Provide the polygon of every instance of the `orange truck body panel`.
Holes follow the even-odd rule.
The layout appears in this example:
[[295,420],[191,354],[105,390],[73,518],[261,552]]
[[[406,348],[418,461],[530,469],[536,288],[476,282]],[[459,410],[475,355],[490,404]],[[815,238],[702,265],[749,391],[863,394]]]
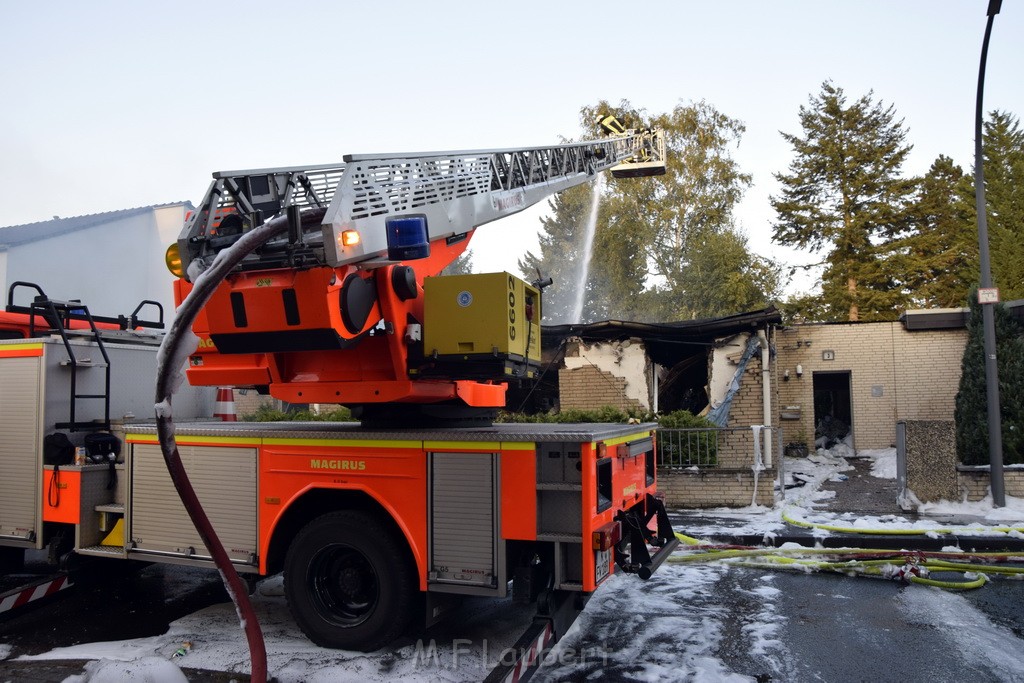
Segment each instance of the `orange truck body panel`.
[[27,342],[23,344],[6,345],[0,349],[0,358],[11,357],[41,357],[43,354],[43,345],[40,343]]
[[351,446],[333,446],[269,445],[261,448],[259,468],[261,485],[259,505],[260,525],[261,571],[266,572],[266,563],[273,532],[282,514],[304,494],[313,489],[355,490],[366,493],[383,507],[400,528],[413,554],[421,581],[421,589],[425,589],[426,545],[426,462],[418,444],[407,446],[390,445],[379,447]]
[[[326,430],[323,438],[294,437],[294,429],[276,430],[273,423],[216,423],[204,434],[194,434],[205,425],[190,425],[194,432],[175,437],[178,444],[258,448],[258,540],[260,573],[268,573],[271,547],[282,519],[306,495],[315,491],[356,491],[375,500],[399,528],[414,558],[421,590],[428,590],[430,567],[430,481],[428,469],[430,453],[479,453],[483,457],[499,456],[500,485],[495,490],[500,518],[499,541],[538,541],[538,443],[530,440],[502,440],[500,433],[491,440],[475,431],[460,439],[456,430],[419,430],[406,436],[398,430],[384,439],[380,431],[365,439],[355,428],[343,438]],[[641,425],[636,432],[606,440],[577,442],[581,455],[581,502],[571,510],[580,516],[583,591],[592,592],[605,577],[597,578],[591,543],[594,531],[612,522],[618,512],[643,504],[647,493],[655,493],[656,482],[647,483],[646,458],[654,456],[652,451],[632,456],[623,444],[651,438],[652,430]],[[612,460],[612,486],[615,496],[608,508],[598,513],[596,461],[603,456]],[[128,443],[154,443],[155,435],[129,434]],[[241,434],[228,440],[219,434]],[[614,573],[610,561],[605,576]]]
[[43,521],[48,522],[57,522],[73,524],[78,524],[81,520],[81,471],[63,469],[56,472],[52,469],[45,469],[43,473],[43,486],[41,499],[43,503]]
[[[187,374],[191,385],[220,386],[268,386],[271,396],[292,403],[341,403],[350,405],[376,403],[431,403],[458,400],[467,405],[481,407],[505,407],[504,383],[443,379],[412,379],[408,374],[409,348],[405,340],[405,326],[424,319],[423,278],[436,275],[463,252],[469,239],[449,245],[442,240],[433,244],[430,257],[405,265],[413,270],[417,296],[403,300],[390,284],[395,265],[366,271],[353,266],[266,270],[233,274],[218,288],[192,324],[200,345],[191,357]],[[356,330],[345,324],[341,299],[344,285],[354,276],[376,289],[362,322]],[[175,301],[179,305],[193,288],[186,280],[179,279],[174,282]],[[385,319],[392,328],[384,335],[369,332]],[[282,305],[283,298],[293,302],[290,308]]]
[[[26,313],[22,313],[0,310],[0,331],[4,334],[3,338],[29,337],[29,331],[32,326],[32,316]],[[37,336],[51,329],[49,324],[41,314],[35,314],[34,326]],[[68,322],[68,329],[77,330],[90,330],[88,322],[75,319]],[[103,330],[118,330],[119,326],[107,323],[96,323],[97,328]]]
[[537,532],[536,495],[536,458],[534,449],[529,451],[511,451],[504,453],[501,462],[502,473],[501,484],[501,529],[502,537],[507,540],[535,540]]

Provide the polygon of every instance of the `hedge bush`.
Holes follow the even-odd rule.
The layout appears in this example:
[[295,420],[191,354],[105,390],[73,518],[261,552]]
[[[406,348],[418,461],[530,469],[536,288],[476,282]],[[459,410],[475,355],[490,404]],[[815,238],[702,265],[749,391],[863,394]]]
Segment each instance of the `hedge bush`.
[[[989,449],[983,322],[982,311],[975,291],[971,296],[971,312],[968,324],[968,339],[963,356],[960,382],[955,404],[956,439],[958,456],[964,465],[986,465],[990,464]],[[1004,464],[1024,463],[1024,335],[1024,330],[1002,304],[994,304],[994,314]]]
[[353,418],[350,410],[344,407],[324,413],[316,414],[309,410],[304,410],[292,412],[285,412],[274,408],[268,405],[260,405],[255,413],[243,415],[241,420],[256,422],[297,421],[323,421],[352,422]]

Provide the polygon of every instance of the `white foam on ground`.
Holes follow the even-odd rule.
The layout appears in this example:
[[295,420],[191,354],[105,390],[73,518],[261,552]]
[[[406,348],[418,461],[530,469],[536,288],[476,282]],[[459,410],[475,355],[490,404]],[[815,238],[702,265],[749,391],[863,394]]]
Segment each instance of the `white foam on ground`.
[[961,502],[941,501],[930,503],[922,503],[918,509],[919,513],[931,515],[969,516],[1002,523],[1007,526],[1017,526],[1024,527],[1024,498],[1018,498],[1011,496],[1005,496],[1006,505],[1002,507],[994,507],[991,492],[984,499],[974,502]]
[[[635,577],[616,575],[595,595],[582,615],[551,653],[535,679],[541,681],[584,680],[693,681],[752,681],[750,677],[734,672],[717,654],[723,646],[723,622],[736,617],[722,601],[715,587],[730,570],[724,566],[692,566],[665,564],[648,582],[636,581]],[[773,601],[780,592],[768,584],[773,577],[766,577],[766,584],[752,590],[760,605],[757,614],[743,614],[744,653],[763,660],[767,665],[780,658],[781,644],[776,637],[779,623]]]
[[[262,582],[253,601],[266,641],[268,673],[282,683],[350,681],[388,682],[395,681],[421,682],[482,680],[494,666],[503,649],[512,645],[529,623],[529,608],[516,609],[509,601],[492,600],[471,602],[460,615],[461,623],[452,624],[437,639],[435,650],[428,640],[419,644],[409,639],[397,641],[392,647],[369,653],[327,649],[316,646],[303,635],[291,617],[282,593],[280,575]],[[93,659],[104,663],[99,669],[114,675],[120,669],[110,662],[132,665],[130,677],[98,679],[88,669],[80,683],[110,680],[178,680],[164,677],[168,665],[177,671],[178,666],[246,674],[250,671],[249,651],[232,603],[221,603],[196,612],[172,623],[164,635],[123,641],[88,643],[55,649],[38,655],[22,656],[18,660]],[[191,642],[192,648],[181,657],[172,657],[185,641]],[[151,671],[154,679],[145,678]]]
[[884,449],[869,449],[857,452],[858,457],[866,457],[872,460],[871,476],[884,479],[896,479],[897,475],[896,456],[896,448],[888,448]]
[[1008,681],[1024,681],[1024,661],[1019,654],[1024,651],[1024,642],[1008,629],[993,622],[962,595],[936,590],[911,590],[900,592],[897,601],[908,622],[922,624],[934,629],[947,645],[958,653],[964,672],[987,669]]
[[150,656],[128,662],[105,660],[100,660],[87,663],[83,674],[67,677],[63,683],[123,683],[127,681],[142,683],[188,683],[188,679],[175,664],[161,657]]

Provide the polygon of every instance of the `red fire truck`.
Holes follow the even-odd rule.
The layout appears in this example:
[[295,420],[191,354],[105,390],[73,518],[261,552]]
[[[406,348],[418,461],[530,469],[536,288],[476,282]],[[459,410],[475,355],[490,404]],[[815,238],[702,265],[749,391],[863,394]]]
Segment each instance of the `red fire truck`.
[[[196,493],[237,571],[255,577],[284,571],[287,600],[299,626],[314,642],[330,647],[376,649],[419,619],[432,624],[464,595],[506,597],[538,604],[544,645],[562,635],[590,595],[616,570],[649,577],[677,543],[657,495],[653,424],[493,424],[509,382],[531,382],[540,369],[541,281],[528,283],[508,273],[439,277],[441,270],[464,251],[475,229],[609,170],[616,176],[635,177],[664,172],[664,139],[659,131],[629,131],[599,140],[528,149],[347,157],[339,165],[219,172],[168,255],[179,305],[248,234],[270,226],[269,238],[237,261],[190,322],[199,344],[186,358],[189,385],[249,387],[288,402],[340,404],[351,407],[359,423],[184,423],[193,399],[175,396],[176,445]],[[158,441],[158,426],[127,420],[122,429],[123,448],[107,463],[45,465],[42,444],[47,435],[62,431],[77,448],[88,433],[117,426],[84,395],[118,396],[149,379],[130,347],[149,369],[159,361],[153,345],[92,329],[70,342],[59,335],[0,341],[0,400],[21,410],[11,421],[27,427],[16,444],[6,431],[0,449],[4,467],[35,452],[25,471],[27,496],[16,513],[0,495],[0,544],[10,548],[43,547],[60,534],[81,555],[210,566],[211,555],[178,498]],[[154,403],[134,396],[113,414],[145,415]],[[106,385],[83,360],[108,351]],[[69,402],[79,406],[73,419],[62,419]]]

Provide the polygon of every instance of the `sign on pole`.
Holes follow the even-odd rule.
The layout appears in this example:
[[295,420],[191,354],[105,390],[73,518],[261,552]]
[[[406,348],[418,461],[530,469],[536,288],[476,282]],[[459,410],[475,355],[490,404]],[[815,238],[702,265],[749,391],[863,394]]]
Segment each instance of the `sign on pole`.
[[994,304],[999,303],[999,289],[994,287],[992,288],[979,288],[978,293],[978,300],[979,304]]

